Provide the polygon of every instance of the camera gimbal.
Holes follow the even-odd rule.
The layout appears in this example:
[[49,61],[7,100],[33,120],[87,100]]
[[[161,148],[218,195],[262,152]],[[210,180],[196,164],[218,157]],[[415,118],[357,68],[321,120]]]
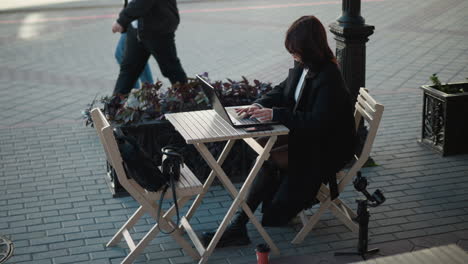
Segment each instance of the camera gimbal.
[[362,176],[361,172],[359,171],[356,178],[353,182],[355,189],[365,195],[366,199],[357,199],[356,201],[358,204],[357,213],[357,217],[353,220],[359,224],[359,239],[358,243],[357,252],[339,252],[335,253],[335,256],[352,255],[358,255],[365,259],[366,259],[366,254],[375,254],[380,250],[376,248],[374,249],[368,250],[368,227],[370,215],[369,213],[368,206],[373,207],[377,207],[385,201],[385,198],[382,192],[378,189],[371,195],[367,190],[368,183],[367,178]]

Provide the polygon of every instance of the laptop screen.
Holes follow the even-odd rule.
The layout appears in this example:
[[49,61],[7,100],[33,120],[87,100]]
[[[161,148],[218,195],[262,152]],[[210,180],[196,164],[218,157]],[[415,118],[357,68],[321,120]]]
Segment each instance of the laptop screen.
[[210,101],[216,113],[222,117],[225,120],[232,125],[234,125],[233,124],[225,109],[220,100],[213,86],[206,81],[201,77],[198,75],[196,75],[196,78],[202,82],[202,87],[204,92]]

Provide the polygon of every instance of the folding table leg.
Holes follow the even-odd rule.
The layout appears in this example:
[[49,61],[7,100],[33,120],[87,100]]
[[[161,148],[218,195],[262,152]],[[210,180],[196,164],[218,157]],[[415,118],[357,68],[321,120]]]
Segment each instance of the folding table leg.
[[[186,220],[190,220],[199,206],[200,206],[201,202],[205,195],[209,190],[211,186],[213,181],[216,177],[216,171],[212,170],[205,182],[203,186],[202,193],[198,194],[195,200],[192,204],[186,215]],[[229,140],[226,144],[219,158],[218,157],[217,163],[221,166],[224,162],[233,146],[236,140]]]
[[269,153],[276,140],[277,136],[272,136],[265,146],[263,151],[259,156],[249,175],[243,185],[240,192],[238,192],[221,167],[216,161],[205,145],[201,143],[194,144],[195,146],[207,162],[208,164],[220,179],[222,183],[234,199],[233,203],[229,209],[221,224],[201,259],[199,263],[204,263],[212,253],[232,217],[237,210],[239,206],[241,206],[262,236],[271,248],[274,254],[279,254],[279,250],[273,242],[272,240],[253,214],[248,205],[244,203],[245,196],[250,186],[265,160],[269,157]]
[[231,206],[228,211],[226,215],[223,219],[215,234],[210,243],[206,249],[199,262],[199,264],[202,264],[206,262],[211,255],[216,246],[234,214],[239,206],[240,200],[241,199],[237,199]]
[[264,161],[268,159],[270,151],[276,141],[277,137],[273,136],[269,138],[267,143],[263,149],[259,154],[255,163],[243,185],[240,190],[238,196],[242,202],[241,204],[242,208],[249,218],[252,223],[264,239],[266,243],[270,246],[273,254],[279,255],[280,253],[279,249],[276,246],[271,238],[258,220],[254,215],[249,206],[245,202],[245,198],[254,180],[262,166]]

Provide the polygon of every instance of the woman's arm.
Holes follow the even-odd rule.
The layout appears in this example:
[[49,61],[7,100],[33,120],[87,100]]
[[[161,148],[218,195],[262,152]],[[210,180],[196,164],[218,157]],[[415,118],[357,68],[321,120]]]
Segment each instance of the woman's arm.
[[254,104],[258,104],[266,108],[270,108],[274,106],[283,106],[284,99],[284,90],[288,79],[287,79],[282,82],[274,87],[271,91],[264,95],[259,99],[257,99],[254,103]]

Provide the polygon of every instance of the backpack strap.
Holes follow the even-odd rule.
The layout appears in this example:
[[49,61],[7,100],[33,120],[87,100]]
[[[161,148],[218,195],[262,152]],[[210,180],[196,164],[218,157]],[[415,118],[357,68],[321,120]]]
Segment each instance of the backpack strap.
[[[157,215],[158,221],[160,220],[163,200],[169,186],[172,190],[172,196],[177,215],[176,226],[174,229],[169,232],[166,232],[160,229],[160,226],[158,225],[160,231],[165,234],[170,234],[174,232],[178,226],[180,222],[180,217],[178,204],[177,200],[176,189],[176,183],[180,177],[180,166],[183,166],[183,156],[177,152],[176,152],[174,147],[166,147],[162,148],[162,154],[167,156],[163,161],[163,174],[167,173],[169,183],[164,189],[161,194],[160,198],[159,207]],[[174,168],[174,166],[178,166],[178,168]]]

